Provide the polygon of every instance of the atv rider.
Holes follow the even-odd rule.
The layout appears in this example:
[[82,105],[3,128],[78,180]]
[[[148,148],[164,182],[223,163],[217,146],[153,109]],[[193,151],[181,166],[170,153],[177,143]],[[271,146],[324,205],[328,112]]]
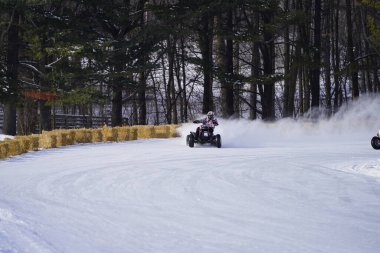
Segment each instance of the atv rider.
[[[206,124],[211,123],[215,126],[219,125],[217,120],[214,116],[214,112],[213,111],[209,111],[207,114],[206,118],[205,118],[201,120],[196,120],[192,123],[202,123],[202,125],[208,125]],[[198,128],[197,126],[195,137],[196,141],[198,139],[200,130],[200,125]]]

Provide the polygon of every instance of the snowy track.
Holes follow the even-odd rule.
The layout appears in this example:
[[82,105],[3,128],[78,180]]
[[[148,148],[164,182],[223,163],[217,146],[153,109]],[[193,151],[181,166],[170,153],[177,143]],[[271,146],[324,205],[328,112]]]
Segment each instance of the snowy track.
[[372,150],[367,140],[347,142],[299,143],[290,146],[269,144],[240,148],[227,142],[222,149],[203,147],[187,148],[182,138],[167,140],[145,140],[120,143],[81,145],[30,153],[0,162],[0,252],[115,252],[142,253],[215,252],[264,253],[291,252],[378,253],[380,248],[380,153]]

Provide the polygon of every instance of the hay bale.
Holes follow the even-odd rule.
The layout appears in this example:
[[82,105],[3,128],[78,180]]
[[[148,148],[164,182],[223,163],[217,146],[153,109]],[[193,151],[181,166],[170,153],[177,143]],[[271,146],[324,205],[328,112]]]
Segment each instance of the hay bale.
[[78,143],[88,143],[92,142],[92,132],[90,130],[86,129],[77,129],[75,132],[75,142]]
[[55,133],[51,132],[43,131],[41,135],[40,134],[39,143],[39,148],[46,148],[44,149],[51,148],[56,148],[57,146],[57,136]]
[[130,131],[131,133],[131,127],[124,126],[122,127],[115,127],[115,128],[117,131],[117,141],[126,141],[131,140],[131,136]]
[[65,132],[61,132],[57,137],[57,146],[66,146],[68,145],[68,141],[67,140],[68,133]]
[[138,138],[139,127],[133,126],[131,127],[129,127],[129,132],[127,138],[128,141],[133,140],[137,140]]
[[93,143],[98,142],[102,142],[103,140],[103,138],[102,129],[93,129],[91,130],[92,134],[92,141]]
[[29,137],[29,138],[31,142],[30,146],[30,150],[31,150],[35,151],[39,149],[39,143],[40,135],[32,135],[30,136]]
[[8,144],[8,149],[7,156],[15,156],[27,152],[22,149],[21,148],[21,141],[18,139],[10,139],[12,140],[7,140],[4,142]]
[[155,130],[154,126],[137,126],[138,131],[137,134],[138,134],[137,138],[140,139],[154,138],[155,136]]
[[178,133],[177,130],[179,126],[180,125],[169,125],[170,129],[170,134],[169,138],[171,138],[180,137],[179,131]]
[[103,140],[104,141],[117,141],[118,136],[117,135],[118,133],[116,128],[104,127],[102,128]]
[[66,131],[62,130],[57,130],[53,131],[54,133],[57,137],[57,147],[69,145],[67,143],[67,139],[68,133]]
[[137,140],[138,136],[138,129],[135,127],[129,127],[129,131],[128,140]]
[[9,144],[4,142],[0,142],[0,159],[3,159],[8,157],[9,155],[8,156],[9,150]]
[[31,141],[30,137],[26,136],[20,136],[16,138],[19,142],[20,144],[20,148],[23,153],[24,153],[31,150]]
[[158,138],[169,138],[170,136],[170,127],[167,125],[161,125],[153,127],[155,128],[155,136],[153,137]]
[[64,130],[64,133],[66,133],[66,145],[71,145],[75,144],[75,130]]

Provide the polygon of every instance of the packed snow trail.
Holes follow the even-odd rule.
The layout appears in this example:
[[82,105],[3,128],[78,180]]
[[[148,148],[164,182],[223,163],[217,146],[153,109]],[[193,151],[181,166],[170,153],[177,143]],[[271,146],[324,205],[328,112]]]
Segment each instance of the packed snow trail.
[[245,253],[292,252],[377,253],[380,248],[380,153],[370,148],[369,139],[340,142],[305,142],[291,145],[262,145],[240,148],[235,144],[226,140],[222,149],[195,146],[192,150],[185,145],[184,137],[166,140],[162,139],[133,141],[129,142],[79,145],[30,153],[0,162],[0,252],[65,252],[92,253],[96,252],[161,253],[195,252],[202,253]]

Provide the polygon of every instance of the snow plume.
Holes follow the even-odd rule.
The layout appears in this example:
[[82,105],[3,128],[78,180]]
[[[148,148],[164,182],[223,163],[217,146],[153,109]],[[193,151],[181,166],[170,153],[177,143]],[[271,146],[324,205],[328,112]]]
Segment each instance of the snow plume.
[[[215,133],[221,133],[222,139],[223,147],[247,147],[276,146],[301,145],[310,144],[321,144],[329,142],[343,142],[353,140],[361,140],[369,142],[372,137],[380,130],[380,96],[376,97],[363,97],[342,107],[342,109],[331,117],[321,117],[317,120],[312,120],[309,118],[295,119],[282,119],[272,123],[267,123],[260,120],[251,121],[242,119],[238,120],[229,120],[219,119],[219,126],[215,129]],[[199,124],[188,123],[181,126],[178,130],[181,135],[184,139],[190,131],[194,131]]]

